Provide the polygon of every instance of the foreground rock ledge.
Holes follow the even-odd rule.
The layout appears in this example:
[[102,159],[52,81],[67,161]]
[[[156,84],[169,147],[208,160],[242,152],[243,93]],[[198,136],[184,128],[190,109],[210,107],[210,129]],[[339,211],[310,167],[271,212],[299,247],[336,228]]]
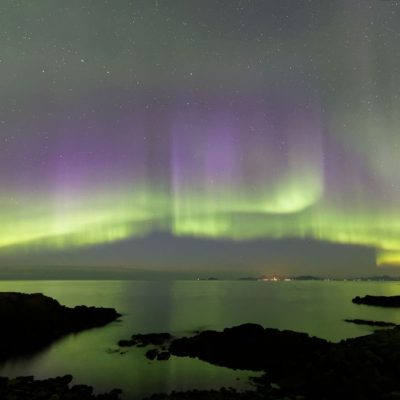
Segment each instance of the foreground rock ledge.
[[172,340],[167,348],[173,356],[195,357],[213,364],[235,369],[263,371],[264,375],[253,380],[259,385],[258,390],[252,393],[192,392],[168,395],[154,395],[151,400],[172,399],[234,399],[238,398],[291,399],[336,400],[342,399],[363,400],[371,400],[400,399],[400,327],[375,332],[369,335],[333,343],[301,333],[265,328],[255,324],[245,324],[218,332],[209,330],[190,337],[183,337]]
[[70,386],[72,379],[71,374],[66,376],[47,379],[45,380],[35,380],[31,376],[12,379],[0,377],[0,398],[6,400],[10,399],[17,400],[43,400],[45,399],[58,400],[119,400],[121,392],[118,388],[104,394],[94,395],[92,386],[78,385]]
[[72,308],[60,305],[58,301],[39,293],[33,294],[28,294],[13,292],[0,292],[0,319],[1,323],[0,336],[0,362],[10,357],[28,354],[39,350],[55,340],[69,333],[76,332],[91,328],[103,326],[115,320],[120,316],[115,309],[80,306]]

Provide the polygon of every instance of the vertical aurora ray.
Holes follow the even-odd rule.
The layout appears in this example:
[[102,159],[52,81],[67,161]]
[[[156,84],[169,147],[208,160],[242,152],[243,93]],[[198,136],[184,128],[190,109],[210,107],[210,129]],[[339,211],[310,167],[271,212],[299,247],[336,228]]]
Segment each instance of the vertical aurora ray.
[[181,114],[172,129],[172,170],[174,213],[174,233],[181,234],[220,236],[231,236],[234,213],[248,213],[283,214],[297,212],[315,204],[323,193],[321,131],[316,119],[288,105],[290,98],[282,103],[282,107],[272,106],[274,99],[261,99],[252,102],[248,99],[233,99],[234,106],[229,112],[225,110],[222,101],[212,105],[212,109],[223,110],[218,113],[206,112],[199,110]]
[[255,1],[237,8],[232,1],[176,2],[87,2],[58,6],[43,0],[31,5],[28,12],[14,2],[4,2],[0,16],[0,37],[4,50],[0,59],[0,72],[4,78],[0,108],[0,254],[46,249],[66,250],[78,247],[107,244],[160,232],[179,237],[243,240],[300,238],[375,248],[377,265],[400,265],[400,83],[399,12],[392,2],[350,0],[335,2]]
[[[363,245],[378,248],[377,263],[384,264],[397,259],[396,252],[400,247],[398,218],[390,206],[383,212],[375,212],[382,196],[372,194],[368,203],[362,200],[368,192],[364,184],[370,165],[343,158],[340,166],[330,164],[335,156],[335,147],[326,142],[323,148],[320,114],[315,110],[300,107],[288,99],[283,101],[269,98],[233,98],[229,108],[219,99],[209,100],[207,108],[198,101],[188,104],[175,104],[169,108],[169,129],[163,139],[167,145],[161,158],[169,162],[159,167],[170,172],[156,175],[147,161],[150,151],[146,142],[149,126],[145,116],[137,115],[115,128],[109,128],[118,139],[100,145],[101,153],[94,152],[92,146],[81,144],[80,153],[75,150],[77,138],[73,136],[57,148],[62,157],[52,162],[56,167],[53,172],[54,185],[42,194],[24,193],[3,196],[0,248],[43,247],[65,248],[106,243],[144,235],[156,230],[166,230],[176,235],[246,240],[263,237],[278,239],[288,237],[309,238],[347,244]],[[88,160],[86,152],[90,147],[93,159]],[[112,167],[107,163],[107,159],[117,161]],[[160,185],[160,176],[168,177]],[[96,129],[106,129],[102,123]],[[126,150],[129,156],[120,158]],[[328,150],[329,157],[323,157]]]
[[[81,142],[80,152],[75,150],[78,136],[68,136],[68,142],[59,143],[57,150],[63,157],[51,161],[55,167],[46,191],[40,194],[12,192],[2,199],[0,248],[9,249],[52,248],[67,249],[71,247],[108,243],[146,235],[151,232],[161,230],[180,236],[209,237],[216,239],[249,240],[256,238],[310,238],[337,243],[363,245],[377,249],[377,264],[396,262],[399,248],[400,219],[391,207],[376,213],[382,197],[372,193],[369,202],[362,201],[368,191],[364,184],[368,179],[369,164],[348,158],[343,151],[340,166],[335,160],[337,149],[330,141],[323,142],[321,118],[317,108],[301,107],[291,99],[266,98],[232,98],[228,108],[220,98],[209,99],[206,107],[196,98],[189,104],[175,103],[169,106],[165,125],[163,154],[158,150],[157,157],[167,161],[159,164],[160,174],[153,170],[147,159],[153,150],[147,140],[153,128],[144,113],[123,120],[117,128],[98,123],[97,130],[108,129],[116,135],[115,140],[97,144],[101,152]],[[107,160],[116,162],[111,166]]]

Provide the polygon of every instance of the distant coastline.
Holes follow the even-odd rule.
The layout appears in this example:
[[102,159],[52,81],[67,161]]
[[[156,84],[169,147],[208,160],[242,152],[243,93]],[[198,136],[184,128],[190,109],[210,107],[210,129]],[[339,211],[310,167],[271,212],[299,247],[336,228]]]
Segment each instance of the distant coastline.
[[[400,276],[396,276],[384,275],[376,276],[354,277],[345,277],[341,278],[335,277],[324,277],[309,275],[289,276],[267,275],[269,276],[251,277],[241,277],[236,280],[243,281],[269,281],[273,282],[284,281],[351,281],[355,282],[360,281],[364,282],[368,281],[375,282],[383,281],[394,282],[400,281]],[[210,280],[216,280],[215,278],[213,279],[207,279]],[[202,280],[207,280],[206,278]]]
[[378,275],[350,277],[351,276],[322,276],[309,274],[289,275],[277,274],[273,273],[267,274],[248,274],[237,271],[230,273],[218,273],[214,271],[162,271],[156,270],[138,269],[127,267],[114,267],[111,269],[91,266],[81,267],[63,267],[57,266],[51,267],[47,266],[25,267],[20,266],[8,267],[0,267],[0,281],[49,281],[53,280],[58,281],[92,281],[109,280],[122,281],[126,280],[149,281],[238,281],[242,282],[249,281],[279,282],[282,281],[329,281],[396,282],[400,281],[400,275]]

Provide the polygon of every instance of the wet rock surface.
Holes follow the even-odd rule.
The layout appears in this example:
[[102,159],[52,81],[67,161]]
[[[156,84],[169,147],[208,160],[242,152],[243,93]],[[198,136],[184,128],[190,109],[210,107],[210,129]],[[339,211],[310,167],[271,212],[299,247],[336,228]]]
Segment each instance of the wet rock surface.
[[63,306],[57,301],[40,293],[32,294],[27,294],[12,292],[1,292],[0,297],[0,319],[1,323],[0,336],[0,362],[10,357],[30,354],[41,349],[55,340],[67,334],[91,328],[103,326],[115,320],[120,316],[115,309],[80,306],[70,308]]

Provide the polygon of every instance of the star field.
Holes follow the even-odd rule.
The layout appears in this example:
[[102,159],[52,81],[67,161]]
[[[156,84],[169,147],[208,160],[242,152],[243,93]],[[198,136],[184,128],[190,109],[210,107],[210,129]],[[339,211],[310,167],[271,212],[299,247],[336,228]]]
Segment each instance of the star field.
[[370,0],[339,0],[331,2],[313,0],[127,1],[86,0],[65,2],[42,0],[33,2],[4,0],[0,6],[0,71],[1,77],[0,124],[0,254],[32,253],[40,263],[40,251],[64,251],[131,240],[162,232],[177,239],[185,237],[203,240],[242,242],[256,240],[313,240],[374,249],[376,265],[400,265],[400,57],[399,2]]

